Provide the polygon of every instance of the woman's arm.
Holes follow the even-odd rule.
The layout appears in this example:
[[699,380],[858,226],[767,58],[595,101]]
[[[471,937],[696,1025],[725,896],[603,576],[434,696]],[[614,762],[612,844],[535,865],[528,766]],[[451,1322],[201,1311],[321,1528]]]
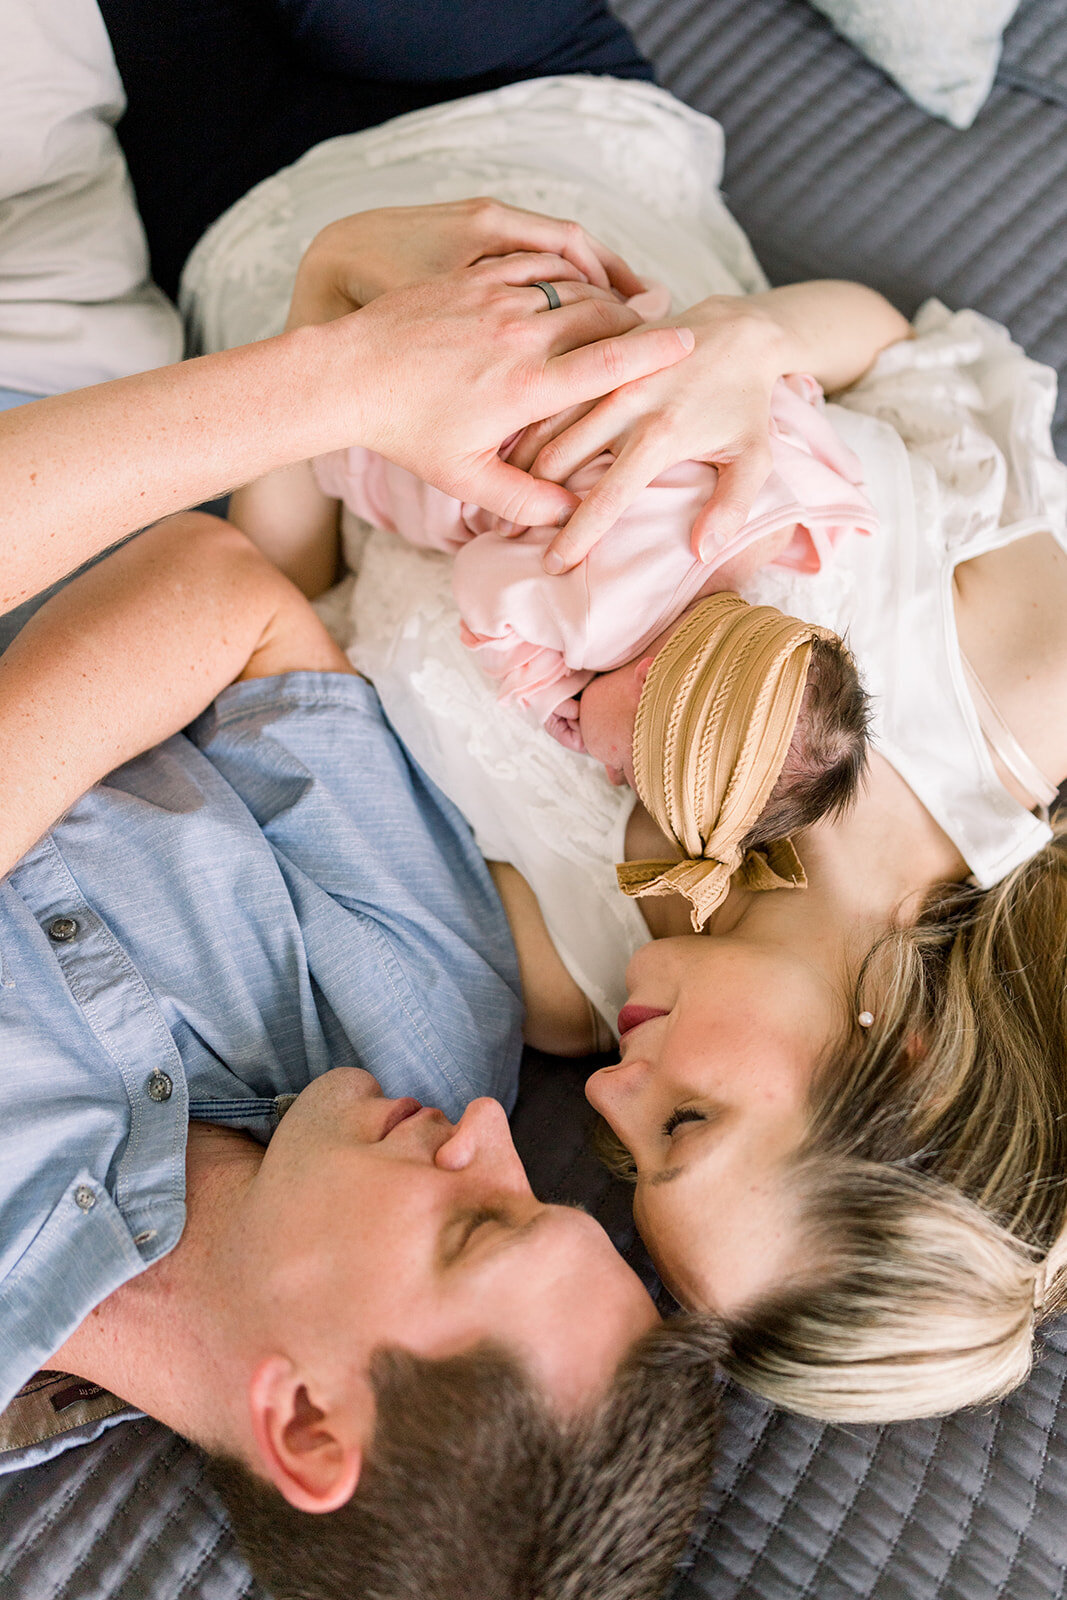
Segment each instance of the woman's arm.
[[600,401],[531,428],[509,458],[517,465],[559,482],[600,451],[610,448],[619,458],[584,501],[546,555],[546,569],[557,571],[575,565],[637,496],[661,472],[684,459],[706,460],[720,469],[715,492],[693,528],[694,553],[712,554],[737,534],[769,472],[768,420],[771,389],[780,376],[810,371],[830,393],[858,380],[885,347],[910,336],[910,325],[881,295],[860,285],[836,280],[792,285],[747,297],[713,296],[685,312],[682,320],[696,333],[696,350],[683,366],[627,385]]
[[518,957],[525,1012],[523,1036],[526,1044],[550,1054],[575,1058],[614,1049],[615,1041],[605,1023],[565,967],[551,939],[536,898],[525,878],[508,863],[488,862],[489,868],[505,908]]
[[316,481],[310,461],[281,468],[236,490],[230,498],[227,516],[310,600],[320,596],[338,580],[340,559],[340,502],[324,493]]
[[[1052,533],[1040,533],[1015,541],[961,563],[955,570],[953,588],[956,623],[961,650],[996,709],[1024,751],[1053,785],[1067,781],[1067,721],[1061,713],[1067,697],[1067,554]],[[1029,807],[1034,799],[994,755],[1001,782]]]
[[3,553],[0,610],[10,609],[140,526],[292,462],[361,442],[451,492],[475,500],[511,520],[549,521],[570,511],[575,498],[556,485],[538,484],[496,456],[500,439],[538,418],[683,358],[693,339],[674,330],[651,330],[623,339],[633,316],[601,291],[575,284],[574,303],[546,315],[542,291],[530,287],[542,258],[531,256],[486,262],[380,297],[361,311],[324,325],[294,329],[275,339],[26,405],[0,415],[0,531]]
[[111,770],[181,729],[234,680],[297,670],[353,671],[299,592],[231,525],[200,513],[184,513],[154,527],[71,582],[34,615],[0,659],[0,874],[4,875],[71,804]]

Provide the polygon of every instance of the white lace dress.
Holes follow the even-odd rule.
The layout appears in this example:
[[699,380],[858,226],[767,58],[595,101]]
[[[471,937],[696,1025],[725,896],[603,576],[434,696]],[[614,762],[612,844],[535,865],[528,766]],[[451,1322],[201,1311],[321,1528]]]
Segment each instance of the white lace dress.
[[282,329],[297,265],[319,229],[339,217],[374,207],[449,201],[481,194],[553,215],[574,218],[629,261],[636,271],[668,286],[679,309],[713,292],[751,292],[767,285],[747,240],[719,198],[724,141],[720,126],[650,84],[574,75],[529,81],[401,117],[375,129],[326,141],[251,191],[212,226],[191,255],[182,278],[181,302],[196,349],[214,350],[272,335]]
[[[981,882],[990,882],[1041,846],[1049,833],[998,784],[962,675],[950,599],[951,569],[964,557],[1044,527],[1063,537],[1067,488],[1048,435],[1055,380],[1012,345],[1003,330],[970,312],[953,316],[934,301],[916,318],[916,339],[887,353],[830,414],[863,464],[883,531],[874,539],[844,540],[833,563],[812,577],[766,568],[746,591],[749,598],[848,632],[875,699],[875,736],[883,750],[958,844]],[[217,349],[270,335],[282,328],[296,266],[309,241],[328,221],[364,208],[485,195],[577,219],[648,276],[667,284],[679,309],[714,292],[753,292],[766,284],[749,246],[718,195],[724,141],[719,126],[650,85],[575,76],[524,83],[398,119],[378,129],[326,142],[252,191],[214,225],[189,260],[181,299],[200,349]],[[590,759],[565,751],[519,710],[500,706],[471,654],[460,644],[446,558],[359,527],[345,513],[346,555],[357,574],[322,607],[333,629],[378,688],[387,713],[416,758],[467,816],[485,856],[510,862],[530,881],[563,962],[611,1028],[625,1000],[625,964],[648,935],[637,904],[619,894],[614,877],[634,796],[613,788]]]

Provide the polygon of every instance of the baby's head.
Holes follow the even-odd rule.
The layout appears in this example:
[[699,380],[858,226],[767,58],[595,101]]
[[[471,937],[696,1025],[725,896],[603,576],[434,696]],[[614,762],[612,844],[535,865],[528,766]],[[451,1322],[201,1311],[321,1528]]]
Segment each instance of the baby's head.
[[766,607],[751,607],[734,594],[718,594],[699,601],[632,662],[594,679],[582,693],[579,712],[582,741],[615,783],[630,782],[666,833],[673,835],[686,857],[717,861],[732,872],[749,851],[762,849],[846,808],[855,795],[866,762],[868,703],[851,656],[838,636]]

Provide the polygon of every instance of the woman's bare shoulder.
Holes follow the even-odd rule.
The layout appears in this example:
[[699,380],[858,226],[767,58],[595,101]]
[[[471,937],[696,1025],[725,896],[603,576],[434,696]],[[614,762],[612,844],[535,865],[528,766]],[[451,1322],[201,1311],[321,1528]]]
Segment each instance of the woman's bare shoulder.
[[510,863],[488,862],[489,868],[505,908],[518,957],[525,1011],[524,1038],[526,1044],[551,1054],[572,1057],[588,1055],[611,1049],[615,1041],[602,1018],[566,968],[551,939],[536,898],[525,878]]
[[961,648],[991,700],[1031,759],[1057,784],[1067,775],[1067,731],[1060,711],[1067,698],[1067,552],[1051,533],[1036,533],[961,564],[955,571],[955,614]]

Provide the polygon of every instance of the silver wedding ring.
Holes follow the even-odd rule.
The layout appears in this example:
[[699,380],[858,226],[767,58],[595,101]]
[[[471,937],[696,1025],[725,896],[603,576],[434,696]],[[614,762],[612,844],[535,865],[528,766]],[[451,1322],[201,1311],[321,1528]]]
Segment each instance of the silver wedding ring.
[[532,286],[541,289],[547,298],[549,309],[553,310],[561,308],[561,300],[555,288],[549,281],[535,280]]

